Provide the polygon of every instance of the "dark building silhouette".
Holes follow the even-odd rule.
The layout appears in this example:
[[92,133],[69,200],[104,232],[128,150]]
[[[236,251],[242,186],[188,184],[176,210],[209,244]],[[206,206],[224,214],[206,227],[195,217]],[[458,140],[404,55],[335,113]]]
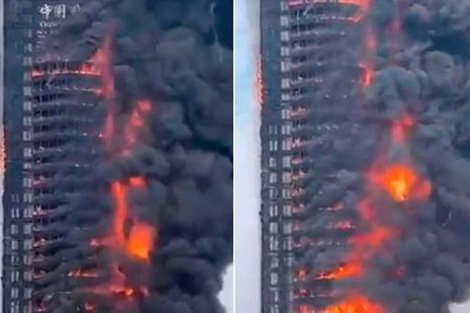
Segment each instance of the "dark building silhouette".
[[360,8],[349,0],[347,4],[336,1],[279,1],[261,0],[261,30],[260,73],[262,89],[261,161],[262,173],[261,209],[262,231],[262,300],[262,313],[310,313],[312,309],[331,304],[333,300],[329,292],[331,280],[308,276],[302,265],[306,257],[318,248],[326,249],[328,245],[343,244],[348,235],[348,229],[331,229],[332,234],[318,235],[310,232],[309,225],[322,211],[335,209],[312,204],[311,200],[320,185],[314,182],[325,178],[318,174],[325,170],[317,168],[328,162],[328,151],[322,139],[329,132],[337,130],[350,113],[354,86],[358,86],[359,63],[347,55],[347,28],[356,23]]

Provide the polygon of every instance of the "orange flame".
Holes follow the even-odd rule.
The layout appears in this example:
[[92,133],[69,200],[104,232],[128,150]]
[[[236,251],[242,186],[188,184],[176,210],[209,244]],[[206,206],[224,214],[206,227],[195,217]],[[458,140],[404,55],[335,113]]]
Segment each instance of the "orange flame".
[[371,302],[370,300],[363,296],[359,295],[354,295],[356,296],[352,296],[341,302],[330,306],[326,308],[323,312],[326,313],[385,313],[384,309],[379,305]]
[[115,84],[114,78],[112,70],[111,57],[111,47],[112,41],[111,36],[107,35],[102,48],[98,49],[96,53],[92,58],[94,61],[96,66],[99,70],[101,76],[102,86],[102,92],[106,100],[107,104],[107,111],[105,124],[103,137],[108,142],[114,132],[114,126],[113,111],[115,108],[114,102],[116,97]]
[[419,177],[413,168],[405,164],[394,164],[380,172],[372,172],[371,177],[371,181],[377,185],[380,188],[386,191],[392,198],[395,202],[402,202],[409,199],[424,200],[428,198],[431,192],[431,185],[429,181]]
[[323,280],[344,279],[348,278],[359,277],[363,274],[364,270],[362,265],[359,263],[355,262],[351,262],[344,265],[340,266],[336,269],[332,271],[329,271],[323,272],[316,277],[319,280]]
[[256,97],[258,104],[262,105],[264,100],[264,86],[263,82],[262,71],[261,56],[258,56],[257,60],[256,73],[256,84],[255,88],[256,92]]
[[128,251],[128,254],[145,261],[149,261],[149,255],[152,245],[153,247],[154,232],[153,228],[143,223],[138,224],[133,226],[131,230],[127,244],[126,250]]

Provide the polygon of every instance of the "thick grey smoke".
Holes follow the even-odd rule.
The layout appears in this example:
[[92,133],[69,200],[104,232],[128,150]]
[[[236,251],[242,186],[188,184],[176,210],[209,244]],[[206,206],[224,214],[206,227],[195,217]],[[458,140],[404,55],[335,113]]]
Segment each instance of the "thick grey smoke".
[[[115,127],[108,146],[95,138],[82,142],[85,155],[94,150],[86,170],[72,169],[57,174],[55,190],[64,194],[62,209],[55,210],[57,217],[67,222],[50,225],[51,234],[64,233],[63,239],[57,240],[41,249],[49,255],[42,265],[49,270],[35,296],[45,299],[48,312],[162,312],[207,313],[224,311],[217,297],[222,287],[222,274],[232,260],[232,9],[232,1],[193,0],[93,0],[84,5],[82,11],[62,25],[58,35],[48,42],[47,57],[71,60],[84,63],[110,40],[111,71],[116,91],[115,99],[105,99],[95,107],[88,133],[103,132],[110,110]],[[105,238],[112,228],[115,202],[110,195],[112,182],[127,181],[137,176],[145,181],[145,189],[129,192],[130,211],[154,229],[157,237],[153,243],[149,264],[141,264],[123,256],[114,254],[105,245],[91,244],[94,239]],[[116,158],[116,153],[129,136],[125,128],[138,101],[150,102],[150,112],[145,114],[136,136],[136,143],[127,155]],[[112,291],[116,272],[124,278],[126,287],[134,288],[132,299]],[[128,236],[136,220],[127,220],[122,235]],[[75,146],[63,146],[72,153],[78,153]],[[79,270],[92,276],[69,274]],[[70,179],[75,187],[70,189]],[[106,106],[112,101],[113,107]]]
[[[297,258],[298,265],[307,269],[307,278],[313,280],[323,271],[340,266],[351,252],[351,247],[343,243],[353,235],[370,232],[371,223],[364,223],[358,213],[361,200],[367,197],[376,205],[375,223],[396,231],[392,239],[385,242],[374,251],[369,251],[364,275],[334,284],[335,296],[340,300],[350,295],[360,293],[382,306],[384,313],[449,313],[449,303],[467,301],[470,284],[470,139],[469,133],[470,85],[470,1],[464,0],[395,1],[375,0],[366,19],[373,29],[376,42],[374,80],[365,91],[365,97],[353,86],[347,86],[343,75],[338,82],[343,82],[342,88],[328,82],[336,80],[334,70],[348,72],[343,65],[331,60],[332,73],[325,73],[326,86],[314,103],[332,104],[325,110],[314,109],[311,118],[316,122],[313,146],[305,148],[311,160],[309,172],[304,175],[306,211],[310,218],[302,223],[302,245],[313,246]],[[428,199],[410,199],[398,205],[386,193],[370,190],[366,180],[361,178],[376,161],[407,163],[424,179],[429,179],[433,188]],[[404,146],[389,144],[390,127],[407,113],[414,122]],[[350,64],[360,64],[363,46],[356,51],[342,52]],[[344,42],[358,39],[361,26],[353,26],[344,32]],[[331,230],[332,222],[350,220],[355,227],[345,230]],[[298,132],[312,133],[311,122],[303,128],[296,128]],[[347,101],[339,99],[341,93],[354,96]],[[328,290],[327,284],[317,283],[319,290]],[[320,300],[315,300],[315,306],[326,305]],[[340,210],[328,209],[340,205]]]

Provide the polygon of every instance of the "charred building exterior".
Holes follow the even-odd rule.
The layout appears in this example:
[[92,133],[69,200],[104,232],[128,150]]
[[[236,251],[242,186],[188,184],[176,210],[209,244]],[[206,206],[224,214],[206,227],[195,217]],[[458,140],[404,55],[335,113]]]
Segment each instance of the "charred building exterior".
[[[6,111],[7,162],[5,208],[4,312],[18,313],[87,312],[146,312],[187,310],[206,313],[221,311],[221,305],[216,296],[222,287],[221,272],[232,260],[232,116],[232,58],[231,3],[219,1],[175,1],[171,3],[155,1],[38,1],[17,1],[5,11],[17,10],[13,24],[7,29]],[[23,41],[17,41],[23,36],[28,36],[28,58],[22,58]],[[24,71],[17,77],[19,65],[24,63]],[[25,21],[25,29],[16,30]],[[193,212],[199,212],[199,223]]]
[[[359,84],[362,71],[358,63],[352,62],[345,47],[361,46],[361,42],[352,40],[345,34],[348,28],[359,27],[358,18],[362,12],[358,2],[349,1],[276,1],[261,0],[261,74],[263,91],[261,125],[262,157],[262,206],[261,210],[262,226],[262,313],[306,313],[311,305],[321,307],[333,302],[329,295],[329,280],[307,278],[307,274],[301,264],[306,254],[314,248],[322,249],[334,245],[345,245],[349,234],[349,227],[332,227],[329,234],[310,233],[307,225],[325,211],[334,211],[333,207],[319,203],[311,204],[315,188],[320,188],[318,181],[328,179],[324,169],[317,169],[317,160],[328,160],[327,148],[322,138],[339,129],[350,113],[354,104],[351,100],[354,90]],[[336,79],[331,79],[332,73],[336,75]]]
[[469,23],[470,1],[448,1],[316,0],[280,2],[261,1],[261,62],[263,88],[262,111],[262,218],[263,232],[262,297],[263,313],[314,313],[353,312],[383,313],[450,312],[450,303],[468,301],[470,252],[465,248],[470,240],[468,229],[468,189],[461,173],[470,171],[468,155],[469,70]]

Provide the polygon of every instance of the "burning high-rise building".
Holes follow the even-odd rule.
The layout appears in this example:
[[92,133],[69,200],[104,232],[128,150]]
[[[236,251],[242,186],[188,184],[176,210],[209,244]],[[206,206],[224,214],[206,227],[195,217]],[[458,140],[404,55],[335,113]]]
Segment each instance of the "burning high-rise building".
[[[222,286],[221,274],[232,258],[232,39],[230,19],[232,6],[223,1],[95,1],[80,3],[50,4],[40,0],[31,9],[31,20],[39,29],[31,28],[31,56],[24,71],[29,83],[23,96],[24,109],[14,122],[7,111],[4,120],[22,129],[25,136],[21,141],[25,159],[14,158],[8,147],[16,148],[9,137],[14,133],[7,128],[7,188],[13,159],[21,166],[29,164],[19,175],[25,194],[24,206],[16,210],[25,215],[20,222],[21,226],[27,222],[28,238],[22,253],[28,261],[28,285],[18,282],[18,287],[5,283],[4,294],[11,294],[3,306],[20,306],[11,312],[175,312],[219,312],[221,308],[217,295]],[[11,192],[8,188],[3,202],[7,212],[13,206],[8,201]],[[6,77],[12,76],[13,69],[6,68]],[[6,266],[4,272],[17,270]]]
[[293,312],[298,313],[448,313],[449,303],[466,300],[470,284],[468,217],[469,192],[466,173],[470,170],[468,146],[468,103],[470,28],[468,23],[469,1],[436,0],[426,1],[396,0],[307,0],[274,2],[261,0],[261,48],[259,81],[262,109],[262,223],[263,227],[262,296],[263,313]]

